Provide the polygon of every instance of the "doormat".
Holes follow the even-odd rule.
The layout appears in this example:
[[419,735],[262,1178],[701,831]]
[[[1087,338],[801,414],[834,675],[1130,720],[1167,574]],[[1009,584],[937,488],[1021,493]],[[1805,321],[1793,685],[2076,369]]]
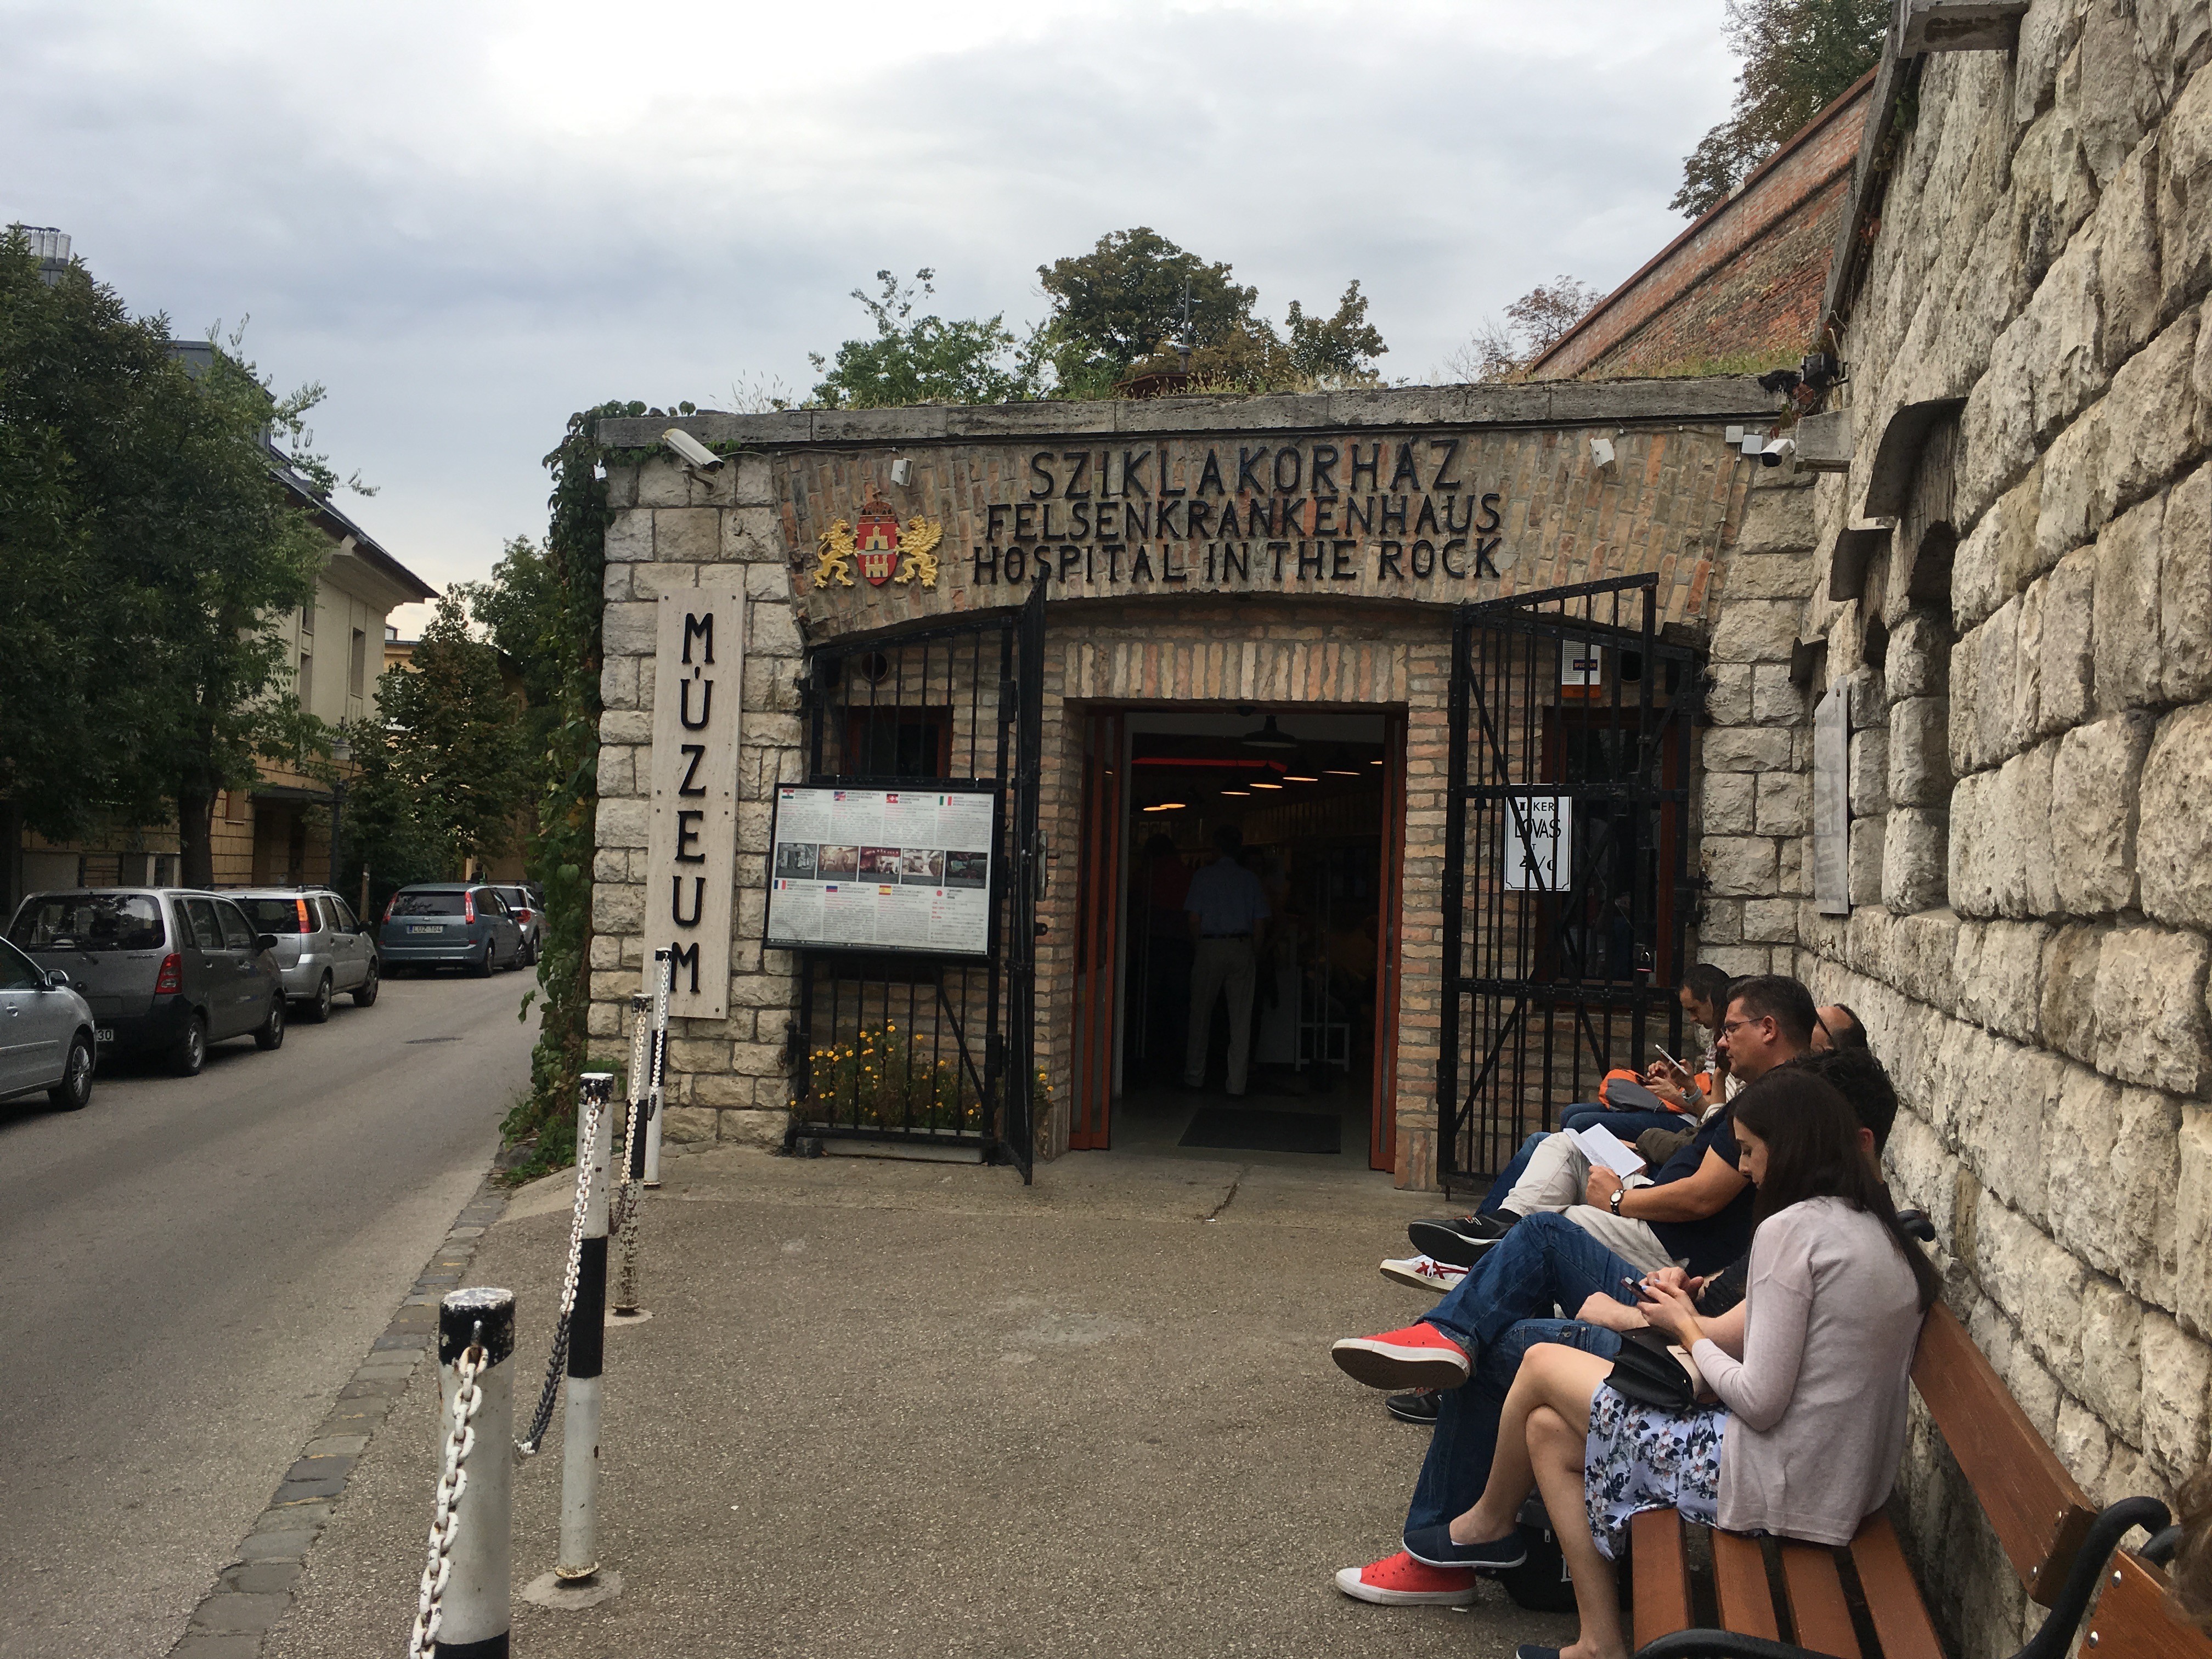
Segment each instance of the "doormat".
[[1189,1147],[1333,1155],[1340,1152],[1340,1120],[1337,1115],[1266,1109],[1243,1109],[1208,1106],[1197,1109],[1179,1145]]

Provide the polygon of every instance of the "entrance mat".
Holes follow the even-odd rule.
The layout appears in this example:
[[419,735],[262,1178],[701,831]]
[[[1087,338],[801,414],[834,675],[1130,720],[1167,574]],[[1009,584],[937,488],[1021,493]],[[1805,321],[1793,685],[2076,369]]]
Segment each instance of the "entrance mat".
[[1198,1109],[1178,1145],[1189,1147],[1333,1155],[1340,1152],[1340,1120],[1337,1115],[1268,1109],[1243,1109],[1208,1106]]

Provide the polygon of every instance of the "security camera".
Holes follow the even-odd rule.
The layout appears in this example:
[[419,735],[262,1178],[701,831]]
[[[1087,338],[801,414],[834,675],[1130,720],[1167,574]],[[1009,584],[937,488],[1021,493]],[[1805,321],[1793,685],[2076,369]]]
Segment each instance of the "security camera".
[[1616,459],[1614,445],[1610,440],[1603,437],[1593,436],[1589,440],[1593,465],[1600,470],[1613,466]]
[[670,427],[661,435],[663,443],[690,467],[710,472],[724,465],[724,458],[716,454],[680,428]]
[[1780,467],[1796,453],[1797,447],[1793,439],[1785,437],[1776,439],[1766,443],[1760,451],[1759,458],[1762,466]]
[[890,471],[891,480],[894,485],[902,487],[908,484],[911,477],[912,464],[910,459],[902,457],[893,462]]

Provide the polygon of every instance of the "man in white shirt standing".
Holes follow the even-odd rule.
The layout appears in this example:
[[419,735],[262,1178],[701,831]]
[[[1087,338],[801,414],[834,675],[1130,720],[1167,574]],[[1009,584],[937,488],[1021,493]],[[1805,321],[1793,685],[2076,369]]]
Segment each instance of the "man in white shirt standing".
[[1260,878],[1239,863],[1243,838],[1236,825],[1224,825],[1214,833],[1218,858],[1193,875],[1184,903],[1194,948],[1188,1033],[1182,1081],[1190,1089],[1202,1086],[1215,1002],[1225,991],[1231,1019],[1226,1083],[1231,1097],[1242,1097],[1245,1092],[1258,954],[1264,943],[1266,923],[1271,913]]

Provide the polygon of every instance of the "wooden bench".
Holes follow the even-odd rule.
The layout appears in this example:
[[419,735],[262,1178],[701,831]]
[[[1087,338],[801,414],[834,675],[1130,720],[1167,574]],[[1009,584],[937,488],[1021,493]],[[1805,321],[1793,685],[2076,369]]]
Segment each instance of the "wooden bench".
[[[2137,1555],[2113,1553],[2123,1535],[2137,1525],[2154,1533],[2168,1523],[2165,1507],[2151,1498],[2130,1498],[2099,1514],[2039,1436],[1956,1318],[1940,1304],[1928,1317],[1911,1379],[2032,1600],[2052,1611],[2019,1659],[2062,1659],[2099,1589],[2104,1589],[2082,1659],[2212,1659],[2212,1641],[2172,1619],[2161,1604],[2166,1584],[2157,1568]],[[1877,1513],[1844,1549],[1711,1531],[1711,1602],[1718,1628],[1692,1628],[1699,1600],[1690,1571],[1689,1528],[1675,1510],[1638,1513],[1630,1523],[1633,1637],[1642,1659],[1944,1659],[1944,1651],[1889,1519]]]

